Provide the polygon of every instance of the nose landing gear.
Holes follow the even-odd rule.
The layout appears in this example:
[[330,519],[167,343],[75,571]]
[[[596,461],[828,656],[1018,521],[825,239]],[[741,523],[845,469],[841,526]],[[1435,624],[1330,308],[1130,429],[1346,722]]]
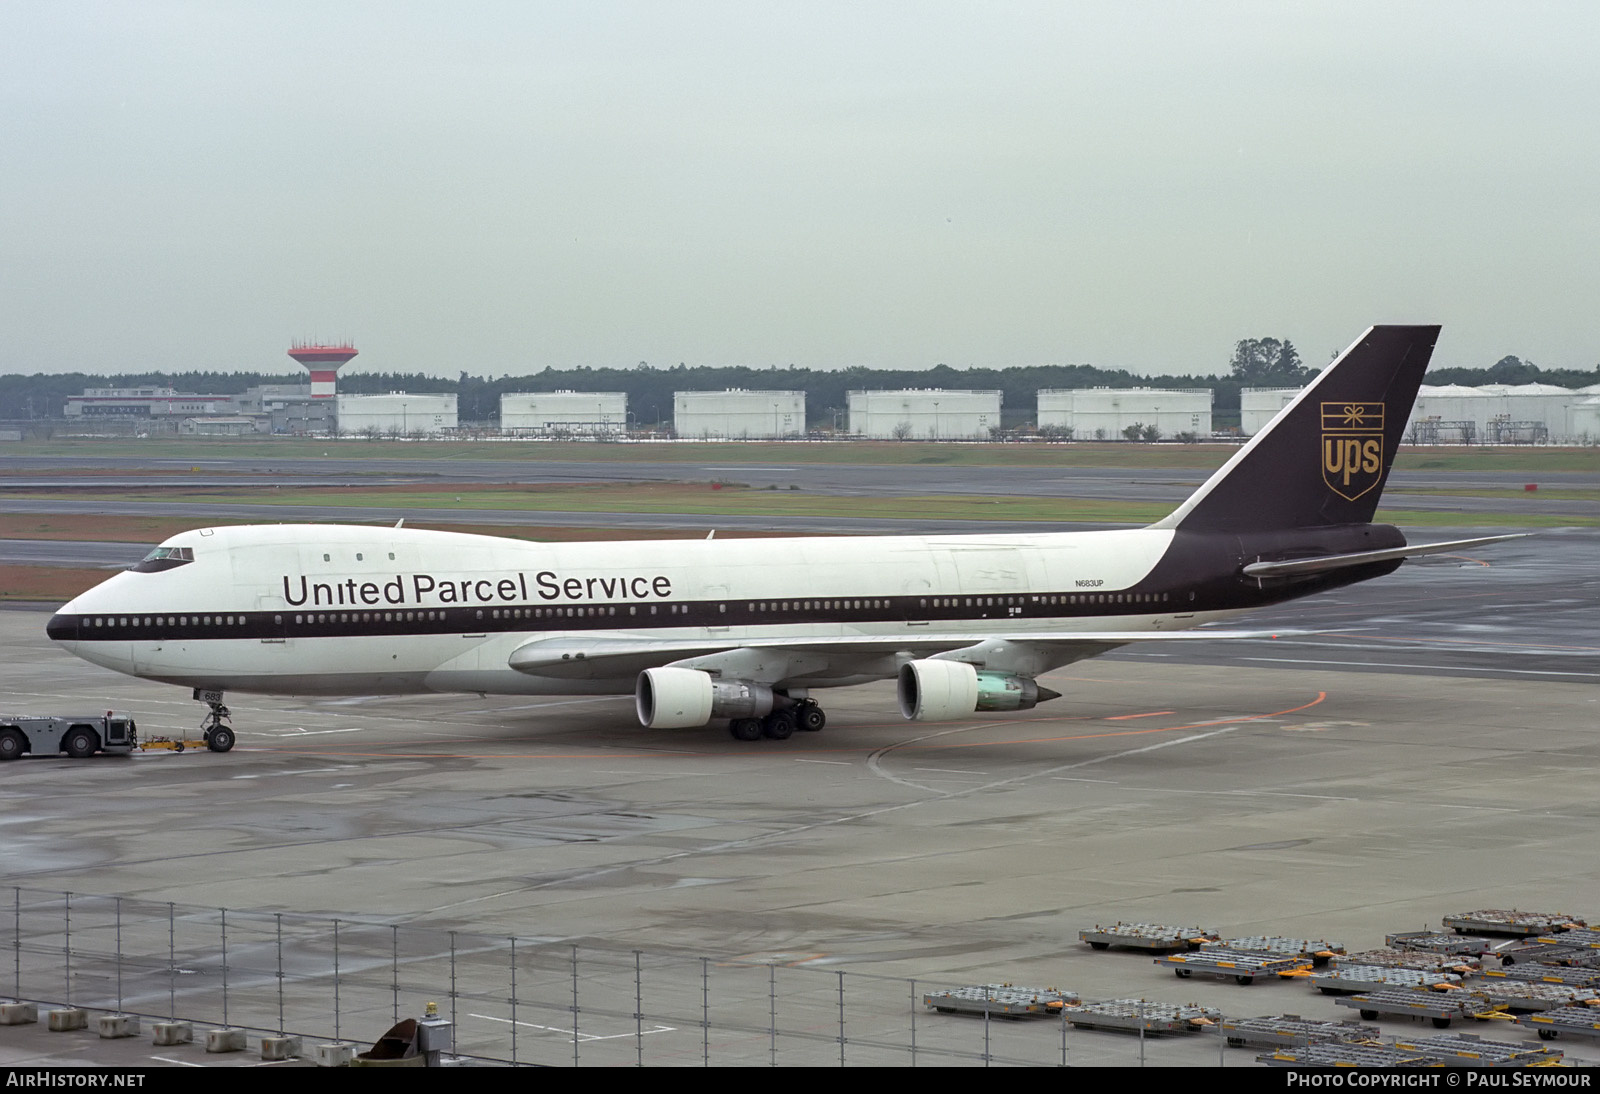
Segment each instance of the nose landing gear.
[[201,726],[202,736],[210,750],[218,753],[230,751],[236,740],[236,735],[228,723],[231,719],[231,710],[222,702],[223,692],[195,689],[192,698],[208,703],[209,711]]

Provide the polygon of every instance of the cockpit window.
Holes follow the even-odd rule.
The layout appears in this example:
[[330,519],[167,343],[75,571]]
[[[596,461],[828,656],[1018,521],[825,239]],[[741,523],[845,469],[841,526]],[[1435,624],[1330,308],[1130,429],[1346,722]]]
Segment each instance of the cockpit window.
[[163,546],[154,548],[143,560],[131,568],[133,572],[147,573],[168,570],[194,561],[193,549],[188,547],[168,547]]

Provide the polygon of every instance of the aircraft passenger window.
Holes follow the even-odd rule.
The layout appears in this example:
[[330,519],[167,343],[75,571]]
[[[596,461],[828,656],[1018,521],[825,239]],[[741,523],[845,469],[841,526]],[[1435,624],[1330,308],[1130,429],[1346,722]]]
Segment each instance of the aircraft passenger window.
[[331,561],[330,555],[325,553],[323,556],[323,560],[326,562]]
[[363,553],[357,553],[355,557],[357,561],[363,561]]
[[395,556],[393,552],[388,552],[388,560],[394,560]]
[[274,615],[273,620],[274,624],[277,625],[282,623],[282,615]]

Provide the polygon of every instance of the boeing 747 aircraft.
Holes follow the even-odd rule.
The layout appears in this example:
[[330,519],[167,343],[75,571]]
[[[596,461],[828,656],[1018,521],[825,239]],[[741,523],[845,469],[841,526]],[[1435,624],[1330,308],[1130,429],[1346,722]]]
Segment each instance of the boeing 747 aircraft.
[[272,525],[197,529],[170,538],[133,567],[70,601],[48,623],[48,636],[85,660],[134,676],[188,687],[211,708],[204,727],[211,748],[233,746],[224,692],[350,696],[376,693],[635,694],[638,719],[647,728],[697,727],[724,718],[737,739],[779,738],[825,725],[816,690],[877,680],[896,679],[900,712],[908,719],[959,719],[979,712],[1025,710],[1059,694],[1035,682],[1046,671],[1132,643],[1250,636],[1192,629],[1250,610],[1388,574],[1409,557],[1457,550],[1514,537],[1504,536],[1411,546],[1395,527],[1370,523],[1440,328],[1434,326],[1373,326],[1168,517],[1143,529],[1017,535],[903,536],[544,544],[438,531],[329,525]]

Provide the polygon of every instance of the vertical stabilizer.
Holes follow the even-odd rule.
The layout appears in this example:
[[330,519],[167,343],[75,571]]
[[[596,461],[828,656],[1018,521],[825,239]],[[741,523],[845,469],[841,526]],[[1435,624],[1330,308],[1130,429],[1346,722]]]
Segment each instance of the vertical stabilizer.
[[1201,531],[1243,532],[1371,523],[1440,329],[1430,326],[1374,326],[1325,369],[1307,388],[1177,509],[1153,527]]

